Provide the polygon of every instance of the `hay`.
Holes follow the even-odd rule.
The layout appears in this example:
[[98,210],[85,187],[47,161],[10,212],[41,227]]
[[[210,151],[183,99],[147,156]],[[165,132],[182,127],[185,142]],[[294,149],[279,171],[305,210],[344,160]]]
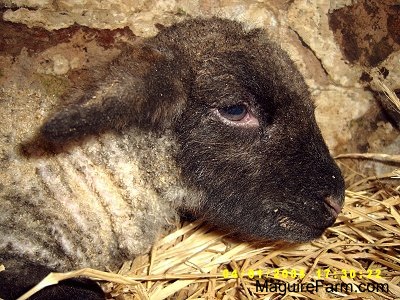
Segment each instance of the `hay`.
[[[166,236],[156,244],[149,255],[144,255],[124,264],[120,271],[116,274],[87,269],[62,274],[54,273],[45,278],[32,292],[63,279],[82,275],[98,280],[107,281],[103,286],[110,298],[122,300],[127,299],[328,299],[395,299],[400,293],[400,187],[398,180],[400,172],[398,171],[390,175],[359,180],[350,176],[352,182],[346,193],[346,203],[334,226],[328,229],[320,239],[304,244],[271,243],[261,246],[254,243],[237,243],[197,222],[183,225],[180,229]],[[288,291],[284,293],[283,288],[290,286],[297,287],[302,284],[303,290]],[[383,178],[391,178],[396,184],[386,183]],[[269,284],[268,289],[261,290],[260,285],[264,288],[265,278]],[[368,287],[370,291],[362,291]],[[273,290],[274,287],[282,290]]]
[[338,155],[335,157],[336,159],[345,158],[353,158],[360,159],[373,160],[390,163],[400,163],[400,155],[394,155],[375,153],[350,153],[346,154],[342,154]]
[[400,100],[397,96],[395,92],[384,83],[380,78],[382,75],[381,73],[380,76],[376,76],[376,74],[373,78],[373,84],[375,84],[378,88],[378,90],[382,91],[386,97],[386,98],[389,102],[393,110],[395,110],[399,115],[400,111]]

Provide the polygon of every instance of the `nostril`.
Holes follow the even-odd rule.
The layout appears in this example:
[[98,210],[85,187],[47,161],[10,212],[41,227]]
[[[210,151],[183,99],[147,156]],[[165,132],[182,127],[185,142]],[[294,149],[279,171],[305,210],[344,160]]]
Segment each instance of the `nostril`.
[[329,196],[327,197],[325,197],[324,201],[331,210],[335,218],[338,216],[341,211],[342,207],[333,197]]

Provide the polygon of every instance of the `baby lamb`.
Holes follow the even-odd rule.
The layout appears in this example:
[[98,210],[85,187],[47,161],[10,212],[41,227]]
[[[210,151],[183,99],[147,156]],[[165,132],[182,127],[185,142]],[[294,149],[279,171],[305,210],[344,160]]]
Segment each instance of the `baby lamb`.
[[[65,271],[85,267],[116,269],[121,263],[147,251],[161,232],[172,227],[182,213],[200,219],[243,240],[281,240],[303,242],[317,238],[334,222],[342,207],[344,199],[344,181],[324,142],[314,116],[314,109],[310,94],[302,76],[284,51],[270,40],[262,29],[245,30],[239,22],[215,18],[192,19],[161,29],[158,35],[126,46],[119,56],[105,67],[98,68],[91,86],[71,92],[69,104],[48,109],[46,121],[15,124],[19,107],[27,106],[34,116],[39,104],[22,99],[12,103],[0,101],[1,110],[6,111],[1,134],[15,137],[11,143],[2,143],[2,151],[6,153],[0,187],[0,261],[6,268],[0,275],[0,298],[11,299],[18,297],[51,271]],[[104,294],[96,283],[83,279],[74,279],[49,287],[34,295],[32,299],[104,299]],[[37,127],[37,137],[29,140],[17,130],[23,126]]]

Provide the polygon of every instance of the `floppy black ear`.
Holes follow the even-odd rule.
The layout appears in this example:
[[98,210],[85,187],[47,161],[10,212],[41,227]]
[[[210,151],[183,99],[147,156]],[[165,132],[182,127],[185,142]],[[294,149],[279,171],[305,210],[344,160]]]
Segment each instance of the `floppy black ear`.
[[61,143],[74,139],[112,129],[120,129],[130,126],[137,126],[156,130],[168,128],[180,113],[185,103],[190,79],[190,71],[182,56],[168,49],[159,49],[151,45],[142,45],[138,47],[128,47],[107,67],[100,71],[105,75],[99,77],[90,89],[83,91],[84,99],[74,99],[75,104],[62,108],[47,120],[41,129],[41,135],[49,142]]

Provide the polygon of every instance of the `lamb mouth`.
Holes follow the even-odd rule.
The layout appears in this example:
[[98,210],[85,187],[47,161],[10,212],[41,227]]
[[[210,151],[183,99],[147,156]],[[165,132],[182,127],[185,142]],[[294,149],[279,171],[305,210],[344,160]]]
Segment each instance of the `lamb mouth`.
[[343,201],[338,201],[335,197],[331,196],[327,196],[322,199],[318,200],[323,201],[321,209],[321,218],[323,214],[324,215],[323,219],[315,223],[312,222],[308,219],[302,219],[298,220],[297,218],[293,218],[290,213],[286,212],[287,214],[283,216],[278,219],[279,226],[283,228],[288,229],[296,227],[296,225],[302,226],[306,226],[312,230],[324,230],[333,225],[341,211],[343,206]]
[[342,210],[342,206],[334,200],[334,198],[330,196],[329,196],[324,199],[324,203],[325,205],[331,213],[334,218],[336,219],[341,211]]

